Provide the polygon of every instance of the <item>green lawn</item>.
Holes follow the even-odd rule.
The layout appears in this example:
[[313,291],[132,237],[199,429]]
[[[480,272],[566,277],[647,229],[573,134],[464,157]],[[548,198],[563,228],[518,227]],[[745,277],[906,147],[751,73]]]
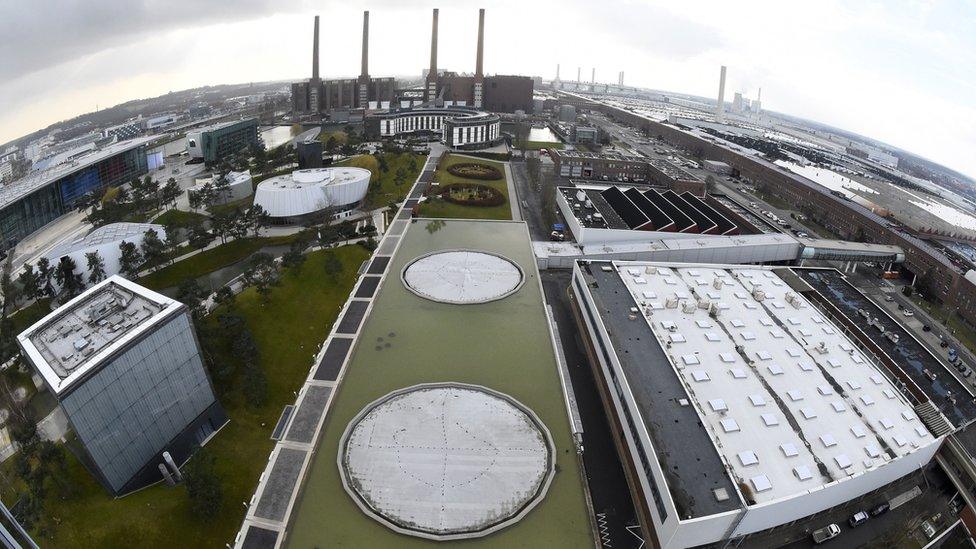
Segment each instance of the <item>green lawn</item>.
[[[38,321],[51,312],[50,303],[50,299],[45,298],[37,301],[21,309],[10,315],[10,320],[12,324],[12,329],[14,334],[18,334]],[[0,356],[0,362],[4,362],[13,356],[11,354],[6,356]]]
[[177,286],[187,279],[197,278],[246,258],[265,246],[287,244],[294,240],[294,235],[279,237],[246,238],[232,241],[220,246],[205,251],[145,276],[137,282],[142,285],[154,290],[158,290]]
[[254,198],[253,194],[242,199],[226,203],[227,204],[216,205],[210,208],[211,213],[217,214],[223,212],[231,212],[236,209],[246,210],[252,206]]
[[189,227],[197,222],[201,222],[206,220],[208,216],[194,212],[180,210],[173,208],[168,210],[153,221],[153,223],[163,225],[171,223],[178,227]]
[[[340,438],[350,420],[367,404],[396,389],[423,383],[450,381],[482,385],[511,396],[535,412],[549,430],[555,447],[556,474],[543,501],[518,523],[485,537],[447,544],[475,548],[594,548],[584,497],[584,491],[556,361],[547,326],[546,314],[534,259],[525,224],[511,222],[433,221],[419,220],[410,225],[388,269],[388,274],[373,302],[373,310],[363,326],[324,423],[319,442],[292,517],[287,547],[294,549],[318,547],[419,549],[445,547],[445,543],[396,534],[365,514],[343,488],[336,462]],[[426,252],[470,247],[499,254],[518,263],[525,272],[526,282],[515,294],[497,301],[476,305],[454,305],[431,302],[417,296],[400,284],[399,274],[406,264]]]
[[527,150],[552,149],[556,149],[560,150],[564,149],[565,145],[560,142],[527,141],[525,148]]
[[[381,156],[386,160],[388,168],[385,172],[379,171],[378,183],[371,185],[367,195],[364,200],[365,209],[372,209],[384,206],[392,202],[398,203],[404,200],[423,166],[426,160],[426,156],[412,153],[385,153]],[[334,164],[338,166],[356,165],[356,156]],[[402,168],[405,173],[402,183],[398,185],[396,181],[397,171]],[[411,160],[413,160],[413,166],[411,169]]]
[[[45,547],[220,547],[233,542],[246,510],[240,502],[249,501],[273,446],[269,436],[284,406],[294,401],[294,394],[306,377],[316,348],[325,337],[355,281],[357,270],[369,253],[360,246],[346,246],[335,250],[345,268],[334,282],[324,275],[324,258],[321,252],[312,253],[299,271],[288,271],[265,304],[252,288],[237,296],[236,312],[245,318],[260,351],[260,364],[268,376],[268,400],[261,408],[245,408],[240,388],[232,380],[221,400],[232,421],[209,443],[208,448],[216,457],[216,472],[223,482],[224,502],[219,515],[213,520],[203,520],[193,514],[182,486],[171,488],[161,484],[114,501],[72,455],[68,457],[68,484],[74,487],[73,493],[62,499],[52,493],[46,505],[48,535],[37,537],[36,542]],[[4,501],[11,505],[23,483],[0,484]],[[10,473],[10,459],[0,470]]]
[[[480,219],[511,220],[511,208],[507,182],[504,169],[504,163],[479,159],[466,158],[462,156],[450,155],[442,159],[435,174],[435,181],[442,185],[458,183],[473,183],[487,185],[501,192],[506,197],[506,203],[498,206],[486,207],[470,206],[450,203],[435,197],[430,197],[420,205],[419,216],[433,218]],[[498,169],[503,175],[502,179],[491,181],[475,180],[456,176],[448,172],[447,168],[455,163],[473,162],[489,165]]]

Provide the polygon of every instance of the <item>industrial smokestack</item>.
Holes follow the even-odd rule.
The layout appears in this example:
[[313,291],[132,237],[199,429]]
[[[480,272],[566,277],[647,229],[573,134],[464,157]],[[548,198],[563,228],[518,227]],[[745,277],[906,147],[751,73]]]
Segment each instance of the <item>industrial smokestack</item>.
[[319,16],[316,15],[314,19],[313,48],[313,57],[312,61],[313,65],[312,70],[312,79],[315,80],[319,79]]
[[595,82],[595,67],[592,68],[591,77],[591,84],[594,84]]
[[430,64],[427,82],[427,97],[428,101],[434,100],[436,96],[437,70],[437,52],[438,18],[439,9],[433,8],[432,25],[431,47]]
[[581,67],[578,66],[577,77],[577,83],[581,82]]
[[476,68],[474,82],[474,92],[473,103],[475,108],[481,108],[483,101],[483,58],[484,36],[484,21],[485,9],[479,9],[479,21],[476,56]]
[[557,65],[556,80],[559,81],[560,79],[560,66],[558,63]]
[[624,84],[624,71],[620,71],[619,76],[619,80],[618,84],[619,86],[623,86]]
[[361,68],[361,76],[366,77],[368,76],[368,52],[369,30],[369,10],[364,11],[363,18],[362,45]]
[[720,75],[718,102],[716,109],[716,116],[719,122],[724,122],[724,93],[726,78],[726,66],[721,66]]
[[476,68],[475,77],[479,79],[483,77],[483,58],[484,36],[484,22],[485,10],[480,8],[479,13],[479,19],[478,36],[477,47]]

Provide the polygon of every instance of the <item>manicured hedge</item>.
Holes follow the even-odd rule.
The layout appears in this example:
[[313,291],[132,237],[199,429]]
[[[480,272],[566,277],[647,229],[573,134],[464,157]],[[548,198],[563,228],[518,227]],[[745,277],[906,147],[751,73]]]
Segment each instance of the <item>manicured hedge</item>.
[[[505,196],[499,191],[490,186],[473,183],[457,183],[444,186],[440,191],[440,195],[443,200],[456,204],[468,206],[483,207],[489,207],[500,206],[506,202]],[[466,198],[456,198],[451,195],[452,191],[462,192],[469,189],[481,193],[487,194],[487,196],[470,199]]]
[[485,164],[464,162],[453,164],[446,169],[452,175],[466,179],[483,180],[489,181],[502,179],[503,175],[499,169]]

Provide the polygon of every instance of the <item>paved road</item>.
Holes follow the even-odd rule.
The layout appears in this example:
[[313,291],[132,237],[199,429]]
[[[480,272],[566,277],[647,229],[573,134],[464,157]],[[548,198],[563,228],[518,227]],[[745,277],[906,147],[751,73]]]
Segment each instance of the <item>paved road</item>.
[[579,335],[571,313],[566,290],[570,281],[570,270],[550,270],[540,272],[546,300],[551,307],[558,326],[565,356],[583,427],[584,465],[597,523],[600,529],[602,547],[609,549],[641,548],[642,542],[628,527],[635,531],[637,522],[634,507],[601,401],[594,383],[593,375],[580,342]]
[[[814,546],[810,537],[811,532],[834,522],[841,528],[840,536],[818,547],[836,548],[873,547],[896,547],[904,545],[907,537],[916,533],[921,522],[940,512],[947,514],[950,500],[956,492],[951,483],[936,463],[932,462],[920,471],[903,478],[879,490],[797,524],[775,529],[746,540],[739,547],[756,549],[774,547],[805,548]],[[872,518],[857,528],[851,528],[846,521],[856,512],[867,509],[911,490],[917,486],[923,493],[907,503],[880,516]]]

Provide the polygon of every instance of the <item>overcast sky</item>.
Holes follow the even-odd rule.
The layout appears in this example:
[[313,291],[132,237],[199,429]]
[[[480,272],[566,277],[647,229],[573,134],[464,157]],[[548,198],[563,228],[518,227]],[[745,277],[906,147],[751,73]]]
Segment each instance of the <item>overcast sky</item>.
[[[564,79],[575,77],[576,66],[582,66],[585,80],[595,65],[598,80],[613,82],[621,69],[628,84],[713,97],[717,93],[718,66],[728,65],[727,100],[738,90],[753,98],[761,86],[764,107],[822,122],[882,140],[976,177],[976,2],[898,1],[735,2],[604,0],[505,0],[476,2],[457,0],[441,5],[439,67],[473,72],[478,7],[486,8],[485,72],[553,76],[558,62]],[[370,73],[376,76],[418,74],[428,63],[431,2],[405,0],[345,1],[259,0],[0,0],[0,143],[64,119],[121,102],[203,85],[309,77],[312,15],[322,15],[322,76],[357,75],[359,70],[361,10],[371,9]]]

